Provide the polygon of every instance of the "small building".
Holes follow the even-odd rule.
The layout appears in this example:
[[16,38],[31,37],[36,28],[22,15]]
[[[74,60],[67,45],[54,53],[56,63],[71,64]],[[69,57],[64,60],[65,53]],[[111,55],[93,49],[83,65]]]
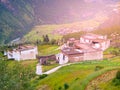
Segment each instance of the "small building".
[[88,33],[86,34],[81,36],[80,39],[80,43],[89,44],[94,48],[97,48],[95,49],[99,48],[103,50],[103,51],[107,49],[110,45],[110,40],[106,38],[108,37],[105,35],[105,36],[93,34],[92,33]]
[[36,59],[36,54],[37,56],[38,52],[37,46],[25,45],[24,46],[20,46],[17,48],[7,52],[7,55],[8,59],[13,59],[18,61],[22,60],[35,59]]
[[103,51],[107,49],[110,45],[110,40],[106,38],[108,37],[106,36],[98,35],[90,33],[88,33],[80,37],[80,40],[75,40],[74,38],[70,38],[62,47],[61,45],[61,53],[60,53],[56,55],[56,59],[59,61],[59,64],[64,64],[70,62],[77,62],[89,60],[102,60],[103,58]]

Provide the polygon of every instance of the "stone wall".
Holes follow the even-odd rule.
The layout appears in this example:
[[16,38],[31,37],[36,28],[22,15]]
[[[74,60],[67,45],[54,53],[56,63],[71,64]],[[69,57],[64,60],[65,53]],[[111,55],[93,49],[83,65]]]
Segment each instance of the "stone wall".
[[84,60],[84,55],[82,54],[78,54],[76,55],[70,55],[68,56],[69,60],[69,62],[79,62]]
[[103,51],[93,51],[95,52],[84,53],[84,60],[99,60],[103,59]]

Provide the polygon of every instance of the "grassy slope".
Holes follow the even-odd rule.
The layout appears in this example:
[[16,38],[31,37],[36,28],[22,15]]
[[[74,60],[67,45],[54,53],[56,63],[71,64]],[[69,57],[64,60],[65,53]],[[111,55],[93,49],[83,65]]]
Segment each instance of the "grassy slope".
[[[83,62],[76,64],[64,67],[60,69],[54,73],[50,75],[44,79],[42,80],[38,80],[34,82],[36,83],[33,83],[34,87],[36,87],[38,89],[42,88],[40,89],[51,90],[55,90],[53,89],[58,90],[60,88],[64,89],[64,85],[66,82],[69,86],[69,90],[84,90],[85,87],[89,82],[91,80],[103,73],[107,71],[108,70],[110,70],[116,68],[120,68],[120,63],[119,59],[120,57],[114,57],[114,58],[107,60],[106,59],[102,61],[97,61],[87,62]],[[95,71],[95,67],[98,66],[102,66],[105,68],[99,71]],[[111,48],[107,50],[103,53],[106,55],[106,54],[110,54],[110,51],[114,48]],[[45,45],[44,47],[46,47]]]
[[32,30],[32,31],[28,33],[28,34],[23,37],[23,41],[28,41],[35,42],[37,40],[42,40],[42,36],[48,34],[49,38],[52,39],[53,38],[57,39],[61,37],[61,36],[57,34],[55,35],[52,34],[53,30],[54,30],[60,27],[59,25],[46,25],[48,26],[44,25],[42,26],[35,26]]
[[[42,88],[46,90],[51,90],[55,89],[58,90],[58,88],[62,88],[62,89],[64,88],[64,84],[67,83],[69,86],[69,90],[84,90],[85,87],[89,81],[93,79],[97,76],[104,72],[105,72],[106,69],[112,69],[116,67],[120,67],[120,63],[119,59],[120,57],[114,57],[114,58],[107,60],[105,59],[104,61],[100,61],[84,62],[80,63],[64,67],[60,69],[54,73],[45,78],[46,79],[40,80],[34,80],[36,81],[31,84],[38,89],[38,88]],[[41,55],[47,55],[51,54],[51,51],[54,51],[57,47],[58,49],[58,46],[44,45],[38,47],[40,54]],[[19,63],[26,67],[26,66],[31,68],[33,72],[35,72],[37,61],[38,60],[33,60],[29,61],[20,61]],[[43,66],[43,71],[46,71],[53,68],[54,67],[59,66],[56,64],[54,65]],[[95,71],[95,67],[98,66],[102,66],[105,68],[99,71]],[[15,61],[9,61],[9,65],[12,65],[16,63]],[[105,54],[109,54],[109,51],[113,48],[108,49],[105,53]],[[57,52],[59,52],[58,50]]]
[[41,55],[45,56],[43,55],[48,55],[57,54],[59,52],[58,47],[57,45],[42,45],[38,46],[39,55],[43,56]]
[[[66,82],[69,86],[69,90],[84,90],[84,89],[88,82],[94,78],[102,73],[106,72],[104,71],[111,69],[109,70],[116,68],[114,67],[119,67],[120,63],[119,59],[120,57],[114,57],[114,58],[107,60],[105,59],[104,61],[100,61],[84,62],[80,63],[64,67],[54,73],[50,75],[46,78],[42,80],[38,80],[31,84],[33,84],[38,90],[39,87],[39,89],[41,88],[47,90],[54,90],[52,89],[58,90],[60,88],[64,89],[64,85]],[[95,71],[95,67],[98,66],[102,66],[105,68],[99,71]],[[113,49],[111,48],[107,50],[103,53],[106,55],[106,54],[110,54],[110,51]],[[42,53],[43,53],[42,49],[43,48],[44,48],[48,47],[53,48],[48,45],[43,45],[45,46],[41,46],[41,47],[42,50],[40,50],[38,51],[42,51]],[[45,65],[43,68],[46,72],[45,68],[46,68]],[[45,53],[47,49],[44,49]],[[54,66],[53,64],[51,67]]]
[[[40,81],[39,82],[37,88],[44,88],[46,90],[54,90],[52,89],[59,90],[57,89],[61,87],[64,88],[64,84],[67,83],[69,86],[69,90],[84,90],[87,81],[88,82],[92,79],[98,75],[100,75],[100,73],[105,72],[104,70],[106,70],[108,68],[112,69],[112,68],[116,67],[120,67],[119,64],[120,66],[120,61],[118,62],[114,62],[114,60],[119,60],[119,57],[118,57],[114,59],[111,59],[111,61],[106,60],[102,61],[101,61],[85,62],[73,65],[72,65],[65,67],[62,68],[56,72],[50,75],[46,78]],[[103,71],[97,72],[98,71],[94,71],[94,70],[96,66],[103,66],[104,68]]]

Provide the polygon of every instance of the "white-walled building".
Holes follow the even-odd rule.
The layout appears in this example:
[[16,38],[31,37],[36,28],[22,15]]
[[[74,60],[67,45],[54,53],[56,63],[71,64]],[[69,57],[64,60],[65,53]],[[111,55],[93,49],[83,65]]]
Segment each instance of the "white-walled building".
[[103,58],[103,51],[107,49],[110,45],[110,40],[106,38],[108,37],[106,36],[98,35],[90,33],[88,33],[86,34],[81,36],[80,39],[81,40],[75,40],[74,38],[70,38],[62,47],[61,45],[61,53],[57,54],[56,57],[56,58],[59,62],[59,64],[64,64],[70,62],[76,62],[88,60],[102,60]]
[[80,37],[80,43],[89,44],[91,44],[92,47],[97,49],[98,48],[102,49],[103,50],[107,49],[110,45],[110,40],[106,38],[108,37],[105,35],[105,36],[93,34],[92,33],[88,33]]
[[13,59],[18,61],[23,60],[36,59],[36,54],[37,56],[38,52],[37,46],[26,45],[24,46],[19,46],[18,48],[11,50],[13,51],[8,51],[7,54],[8,59]]

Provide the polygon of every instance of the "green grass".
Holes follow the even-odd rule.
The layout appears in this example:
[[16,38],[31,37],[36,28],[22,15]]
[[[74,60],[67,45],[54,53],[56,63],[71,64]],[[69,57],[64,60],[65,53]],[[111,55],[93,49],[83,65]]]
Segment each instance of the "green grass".
[[60,46],[54,45],[39,45],[38,47],[39,55],[43,56],[48,55],[56,54],[59,53],[58,47]]
[[[38,89],[43,88],[41,89],[50,90],[58,90],[58,88],[62,88],[62,89],[64,88],[64,84],[67,83],[69,86],[69,90],[84,90],[87,85],[91,80],[100,75],[103,73],[108,72],[106,71],[112,70],[118,68],[120,68],[120,61],[118,62],[116,62],[117,59],[118,61],[120,57],[117,57],[109,60],[97,61],[89,61],[83,62],[76,64],[64,67],[63,67],[54,73],[45,78],[45,79],[38,81],[36,85],[34,86]],[[98,66],[102,66],[105,67],[101,70],[97,71],[95,71],[95,67]]]
[[108,48],[108,49],[104,51],[104,54],[111,54],[111,51],[115,50],[114,49],[114,47],[112,47]]
[[[33,71],[35,72],[36,70],[36,66],[38,62],[37,60],[27,60],[23,61],[19,61],[21,62],[13,61],[7,61],[9,66],[11,67],[15,64],[18,63],[22,65],[24,67],[28,67]],[[42,65],[43,72],[47,71],[57,66],[58,66],[58,64],[54,64],[52,65]]]
[[45,72],[55,67],[59,66],[59,64],[54,64],[50,65],[42,65],[42,69],[44,73]]
[[[43,56],[48,55],[55,54],[59,52],[60,51],[56,48],[60,47],[56,45],[39,45],[38,47],[39,55]],[[31,70],[35,72],[36,70],[36,66],[38,62],[38,60],[36,59],[34,60],[26,60],[18,62],[14,60],[9,60],[7,61],[9,65],[9,66],[13,66],[14,64],[19,63],[25,67],[27,67],[31,68]],[[58,64],[54,64],[52,65],[44,65],[42,66],[43,70],[43,72],[47,71],[57,66],[58,66]],[[0,52],[0,57],[4,58],[3,57],[3,54],[1,53]],[[4,57],[5,59],[6,61],[6,57]]]
[[42,36],[47,34],[48,35],[50,40],[53,39],[60,39],[61,37],[61,35],[57,34],[53,35],[53,31],[59,28],[61,26],[59,25],[42,25],[40,26],[36,26],[30,31],[32,32],[30,32],[24,36],[23,40],[26,41],[34,42],[38,40],[43,40]]
[[[48,90],[57,90],[61,88],[63,90],[64,90],[64,85],[67,84],[69,88],[68,90],[84,90],[90,81],[97,77],[98,76],[108,71],[118,68],[120,68],[120,56],[116,56],[116,57],[108,59],[107,59],[100,61],[89,61],[81,62],[67,66],[61,68],[57,71],[49,75],[45,78],[41,80],[39,80],[36,78],[31,81],[31,85],[37,89]],[[59,50],[57,50],[58,46],[56,45],[40,45],[39,47],[38,45],[39,55],[49,55],[54,54],[59,52]],[[36,69],[37,60],[28,60],[26,61],[21,61],[17,63],[19,63],[25,67],[29,67],[34,73]],[[43,70],[43,72],[47,71],[57,66],[58,66],[58,64],[54,64],[52,65],[42,66]],[[99,71],[95,71],[95,67],[97,66],[100,66],[104,68],[100,70]],[[110,83],[109,81],[107,85],[104,85],[104,82],[101,86],[104,88],[109,88]],[[15,61],[8,61],[10,67],[11,65],[11,67],[17,62]],[[105,54],[109,54],[109,52],[111,49],[111,48],[107,50],[106,49]],[[114,90],[115,87],[113,87],[113,90]],[[107,90],[111,90],[109,89],[104,89]]]

